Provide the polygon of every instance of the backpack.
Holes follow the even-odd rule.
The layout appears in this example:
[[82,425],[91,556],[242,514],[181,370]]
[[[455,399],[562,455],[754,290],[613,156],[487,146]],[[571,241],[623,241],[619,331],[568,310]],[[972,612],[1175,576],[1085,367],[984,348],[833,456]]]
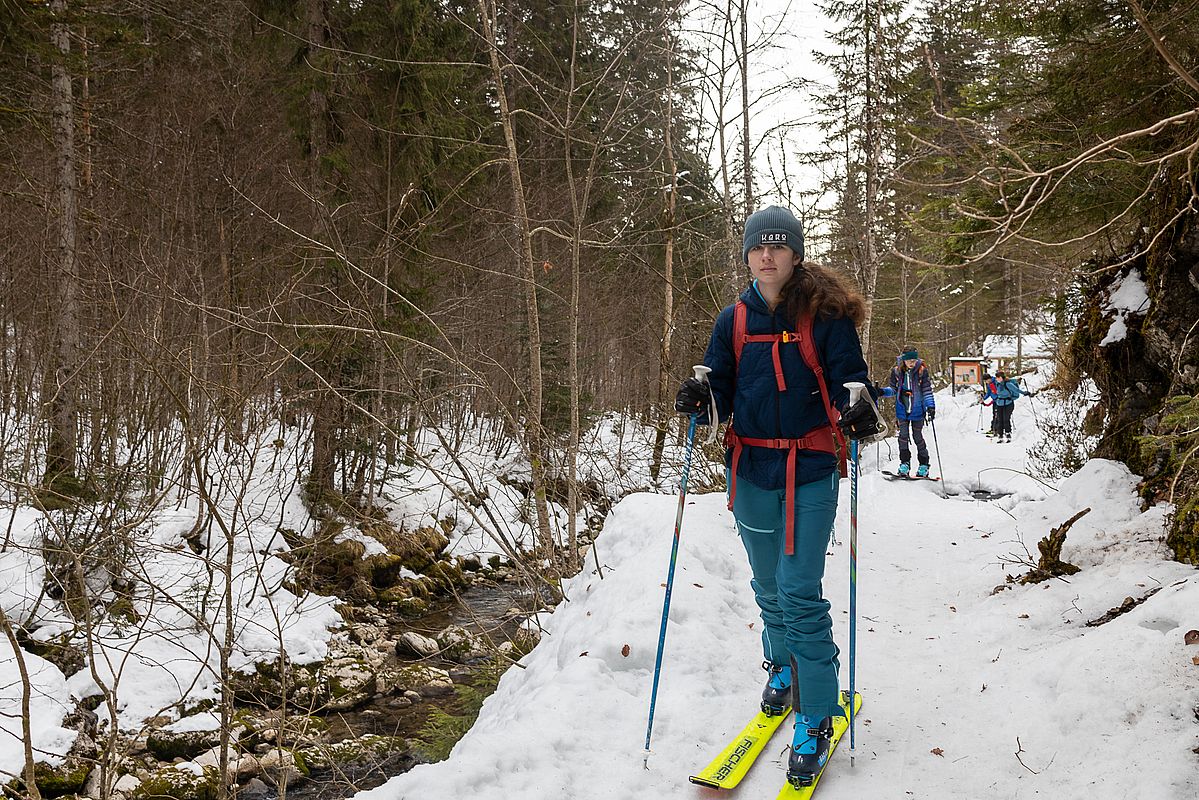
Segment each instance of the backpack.
[[732,511],[736,488],[737,466],[743,445],[788,450],[786,494],[786,535],[785,554],[794,554],[794,475],[798,450],[805,449],[837,454],[840,476],[846,478],[848,447],[843,434],[837,424],[840,414],[833,408],[813,335],[813,320],[808,314],[801,315],[797,321],[796,332],[785,331],[778,334],[747,334],[747,309],[743,301],[738,300],[734,306],[733,343],[735,362],[734,375],[738,370],[742,351],[746,342],[770,342],[777,386],[780,392],[786,390],[779,349],[779,345],[797,342],[804,362],[815,373],[829,424],[828,428],[821,427],[799,439],[758,439],[738,436],[734,430],[735,418],[726,429],[725,444],[733,449],[730,471],[729,507]]

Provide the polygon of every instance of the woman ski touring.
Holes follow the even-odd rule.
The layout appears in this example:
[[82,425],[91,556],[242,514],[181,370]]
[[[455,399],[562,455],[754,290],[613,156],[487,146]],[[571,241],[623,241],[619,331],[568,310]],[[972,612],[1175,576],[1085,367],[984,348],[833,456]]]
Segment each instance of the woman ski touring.
[[1021,391],[1017,382],[1008,379],[1004,370],[998,370],[993,383],[989,384],[984,399],[992,399],[993,403],[995,435],[997,443],[1011,442],[1011,421],[1015,400],[1021,396]]
[[865,318],[865,299],[843,278],[831,270],[803,261],[803,232],[799,221],[786,208],[771,206],[749,216],[744,227],[743,258],[753,278],[736,303],[719,313],[703,362],[712,369],[706,381],[688,377],[677,394],[675,409],[708,423],[713,402],[720,421],[732,418],[725,437],[730,506],[754,576],[751,585],[764,622],[762,641],[768,678],[761,704],[767,714],[783,714],[793,704],[797,712],[786,777],[796,786],[810,785],[817,778],[831,750],[834,717],[847,715],[838,688],[839,650],[833,639],[830,605],[821,592],[826,550],[836,514],[838,498],[838,440],[870,438],[884,428],[870,394],[864,394],[850,410],[845,382],[870,384],[856,326]]
[[924,362],[919,358],[917,349],[910,347],[901,353],[890,373],[884,396],[895,398],[900,461],[898,472],[899,476],[908,477],[910,473],[910,439],[916,442],[918,465],[916,476],[920,478],[928,477],[930,461],[929,453],[923,431],[925,420],[935,419],[935,401],[927,368]]

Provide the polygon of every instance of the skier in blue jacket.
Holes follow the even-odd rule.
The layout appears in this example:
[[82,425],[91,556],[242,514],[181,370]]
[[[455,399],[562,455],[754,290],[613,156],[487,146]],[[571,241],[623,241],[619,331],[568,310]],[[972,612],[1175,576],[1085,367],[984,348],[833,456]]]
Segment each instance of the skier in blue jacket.
[[883,393],[885,397],[895,397],[896,413],[899,435],[900,464],[897,472],[903,476],[909,475],[911,455],[909,441],[914,438],[917,448],[918,466],[916,476],[927,477],[929,472],[930,457],[923,431],[924,422],[935,418],[935,400],[927,367],[919,357],[916,348],[909,348],[898,357],[890,373],[888,384]]
[[[754,279],[737,302],[719,314],[703,361],[712,370],[706,381],[688,377],[678,392],[675,408],[681,413],[700,414],[699,422],[708,423],[713,402],[720,421],[733,418],[725,437],[730,506],[753,573],[751,584],[764,624],[762,640],[768,679],[763,695],[763,711],[784,714],[798,685],[798,703],[787,778],[796,785],[810,785],[828,757],[835,716],[843,716],[838,687],[838,649],[833,639],[830,605],[821,592],[826,552],[837,509],[839,474],[832,420],[843,410],[838,425],[850,439],[864,439],[877,434],[882,424],[869,393],[850,409],[846,382],[870,383],[856,326],[865,316],[864,298],[838,273],[803,261],[803,234],[799,221],[785,208],[772,206],[752,214],[745,223],[742,257]],[[824,383],[806,361],[803,339],[810,329],[809,358],[818,358]],[[809,330],[799,319],[811,319]]]
[[1006,371],[1000,370],[996,373],[994,383],[988,384],[984,399],[992,399],[994,406],[994,425],[997,443],[1011,442],[1011,421],[1015,400],[1021,396],[1021,391],[1017,381],[1007,379]]

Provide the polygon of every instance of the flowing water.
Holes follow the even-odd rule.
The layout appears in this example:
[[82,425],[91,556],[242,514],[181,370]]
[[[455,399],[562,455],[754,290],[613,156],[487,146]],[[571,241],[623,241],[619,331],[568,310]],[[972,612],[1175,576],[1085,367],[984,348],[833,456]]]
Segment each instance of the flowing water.
[[[459,598],[438,603],[427,615],[414,619],[393,619],[389,625],[391,639],[406,631],[412,631],[431,638],[451,624],[462,626],[492,646],[511,640],[519,629],[523,617],[536,603],[524,588],[515,583],[479,583],[462,592]],[[422,731],[434,707],[454,716],[463,712],[457,693],[451,692],[409,703],[405,698],[384,694],[355,709],[328,715],[324,718],[329,727],[327,741],[337,742],[370,734],[414,738]],[[409,770],[419,762],[413,754],[405,752],[338,765],[335,769],[312,774],[312,778],[286,791],[286,797],[295,800],[343,800],[358,791],[381,785],[389,778]],[[470,682],[471,667],[453,663],[435,656],[421,663],[449,671],[456,684]],[[280,795],[273,787],[268,793],[257,796],[263,800],[272,800]],[[392,655],[393,664],[415,663],[418,659],[407,659]]]

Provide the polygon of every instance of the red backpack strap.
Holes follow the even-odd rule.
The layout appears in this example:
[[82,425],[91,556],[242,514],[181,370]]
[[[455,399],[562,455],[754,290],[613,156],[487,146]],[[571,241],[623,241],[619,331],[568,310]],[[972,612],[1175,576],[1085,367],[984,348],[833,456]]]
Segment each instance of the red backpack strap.
[[750,335],[747,331],[747,309],[744,303],[738,299],[734,307],[733,338],[733,344],[735,359],[735,366],[739,367],[739,362],[744,346],[747,342],[771,343],[771,354],[778,389],[781,393],[787,389],[783,373],[780,350],[780,344],[790,341],[788,333],[776,334],[758,334]]
[[[734,371],[734,379],[738,376],[740,358],[745,344],[747,329],[746,317],[747,311],[744,302],[738,299],[734,306],[732,341],[735,360]],[[733,449],[728,491],[728,509],[732,512],[736,491],[736,479],[741,451],[741,446],[733,431],[733,424],[731,419],[725,433],[725,445]]]
[[800,351],[805,362],[816,376],[828,419],[838,445],[839,453],[839,468],[841,477],[848,477],[847,461],[848,447],[843,434],[837,423],[840,415],[832,406],[827,385],[814,341],[812,316],[804,314],[797,320],[797,329]]
[[746,319],[747,313],[745,304],[742,300],[737,300],[734,307],[733,332],[733,345],[735,360],[735,367],[739,366],[740,357],[745,344],[747,327]]

